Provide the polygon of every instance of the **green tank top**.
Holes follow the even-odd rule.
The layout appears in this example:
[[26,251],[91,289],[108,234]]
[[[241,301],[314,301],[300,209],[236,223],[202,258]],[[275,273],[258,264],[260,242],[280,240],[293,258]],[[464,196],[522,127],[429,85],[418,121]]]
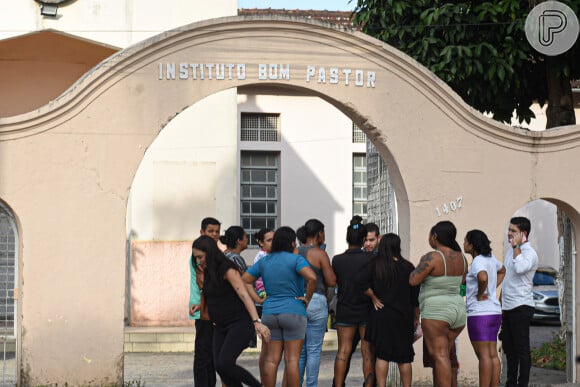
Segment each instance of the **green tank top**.
[[[440,296],[454,296],[459,295],[461,282],[462,284],[463,274],[456,276],[448,276],[446,270],[446,261],[445,257],[441,251],[435,250],[442,256],[444,267],[444,276],[427,276],[423,281],[421,285],[419,298],[419,302],[423,303],[426,298]],[[466,269],[466,262],[465,257],[463,257],[464,265],[464,274]]]

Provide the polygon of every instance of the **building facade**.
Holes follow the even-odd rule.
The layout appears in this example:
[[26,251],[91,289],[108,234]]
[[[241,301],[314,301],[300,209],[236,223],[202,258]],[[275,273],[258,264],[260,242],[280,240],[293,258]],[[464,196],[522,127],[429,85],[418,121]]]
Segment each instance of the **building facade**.
[[[30,103],[23,112],[14,107],[0,119],[0,138],[2,219],[9,219],[14,263],[14,335],[17,339],[19,379],[24,386],[51,383],[113,383],[122,381],[124,328],[126,324],[187,324],[186,297],[188,282],[187,256],[191,239],[197,235],[201,218],[210,214],[220,219],[225,227],[240,223],[250,229],[266,224],[299,226],[312,216],[327,224],[330,254],[345,248],[344,233],[354,209],[362,208],[365,144],[353,141],[353,123],[364,132],[388,166],[397,209],[397,226],[403,240],[404,254],[414,260],[425,251],[427,230],[438,220],[451,219],[463,233],[475,225],[487,231],[492,240],[503,240],[507,218],[532,199],[546,199],[568,213],[574,227],[580,223],[576,165],[580,139],[577,125],[540,134],[495,123],[466,106],[446,85],[406,56],[365,35],[319,23],[280,17],[248,16],[203,20],[235,13],[235,4],[226,1],[208,13],[200,2],[163,2],[170,19],[189,23],[192,14],[202,21],[157,34],[171,28],[154,18],[155,8],[135,8],[135,2],[101,1],[64,3],[58,10],[61,19],[44,19],[34,1],[17,11],[31,19],[29,28],[0,41],[0,45],[35,36],[36,25],[57,29],[57,23],[75,19],[78,25],[35,41],[30,46],[49,41],[64,43],[74,34],[70,47],[94,38],[95,27],[82,25],[86,3],[93,14],[114,23],[108,32],[123,32],[126,38],[91,40],[83,52],[117,53],[90,68],[70,89],[63,74],[48,104]],[[47,77],[36,70],[20,73],[14,63],[2,63],[12,75],[20,75],[29,95],[35,94],[34,87],[23,80],[28,76]],[[461,342],[466,370],[477,369],[465,334]],[[132,30],[150,34],[146,41],[130,40]],[[479,189],[481,180],[502,188],[491,192]],[[34,57],[22,51],[20,60],[34,66]],[[522,166],[516,179],[506,165]],[[125,24],[110,14],[120,12]],[[429,377],[419,369],[417,378]],[[466,381],[477,377],[465,372]],[[54,352],[65,344],[68,351]],[[65,62],[75,58],[70,51]]]

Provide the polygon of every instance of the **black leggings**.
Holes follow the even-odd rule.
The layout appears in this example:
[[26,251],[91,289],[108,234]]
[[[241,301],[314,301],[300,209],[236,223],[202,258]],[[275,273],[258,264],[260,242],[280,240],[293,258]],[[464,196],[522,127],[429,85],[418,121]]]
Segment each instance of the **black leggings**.
[[248,319],[243,318],[227,325],[214,327],[213,344],[213,348],[214,364],[217,372],[228,387],[242,387],[242,383],[252,387],[261,387],[261,383],[249,372],[236,364],[236,360],[244,349],[248,347],[250,341],[255,334],[255,329],[253,323]]

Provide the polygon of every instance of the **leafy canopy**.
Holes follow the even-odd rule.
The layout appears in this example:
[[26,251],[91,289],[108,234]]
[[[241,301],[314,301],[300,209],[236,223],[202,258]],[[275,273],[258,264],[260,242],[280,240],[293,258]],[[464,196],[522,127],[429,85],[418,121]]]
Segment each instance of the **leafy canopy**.
[[[529,123],[534,116],[530,107],[535,100],[542,104],[547,100],[546,69],[543,56],[534,50],[527,41],[524,30],[525,20],[531,8],[528,1],[516,0],[480,1],[402,0],[358,0],[355,10],[354,21],[364,32],[385,42],[413,57],[451,86],[467,103],[482,112],[491,112],[496,120],[510,123],[514,110],[520,123],[524,121]],[[577,79],[580,75],[580,44],[578,40],[571,50],[562,55],[564,66],[560,69],[568,79]],[[564,1],[577,13],[580,8],[580,0]]]

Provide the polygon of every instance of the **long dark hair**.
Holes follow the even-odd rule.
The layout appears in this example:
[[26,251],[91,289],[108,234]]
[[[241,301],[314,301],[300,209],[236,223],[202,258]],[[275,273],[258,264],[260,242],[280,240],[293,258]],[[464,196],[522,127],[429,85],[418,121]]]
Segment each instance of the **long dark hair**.
[[456,240],[457,230],[453,223],[449,221],[441,221],[432,227],[430,234],[436,236],[438,242],[445,246],[450,248],[455,251],[461,252],[461,249],[459,245]]
[[238,226],[230,226],[226,231],[224,236],[220,236],[220,242],[226,246],[231,249],[235,249],[238,241],[243,240],[246,233],[242,227]]
[[470,231],[466,233],[465,239],[473,246],[473,250],[479,255],[490,257],[492,250],[490,246],[491,242],[483,231],[475,229]]
[[216,242],[211,237],[204,235],[202,235],[193,242],[192,249],[196,249],[205,252],[206,256],[205,258],[206,264],[204,272],[204,281],[213,289],[214,289],[220,286],[220,282],[219,267],[224,264],[228,265],[237,270],[238,270],[234,263],[227,258],[219,249]]
[[401,239],[397,234],[391,233],[387,233],[381,239],[378,248],[378,255],[374,258],[375,264],[375,274],[377,279],[386,283],[387,287],[390,287],[397,279],[397,272],[394,258],[400,259],[404,259],[401,255]]

